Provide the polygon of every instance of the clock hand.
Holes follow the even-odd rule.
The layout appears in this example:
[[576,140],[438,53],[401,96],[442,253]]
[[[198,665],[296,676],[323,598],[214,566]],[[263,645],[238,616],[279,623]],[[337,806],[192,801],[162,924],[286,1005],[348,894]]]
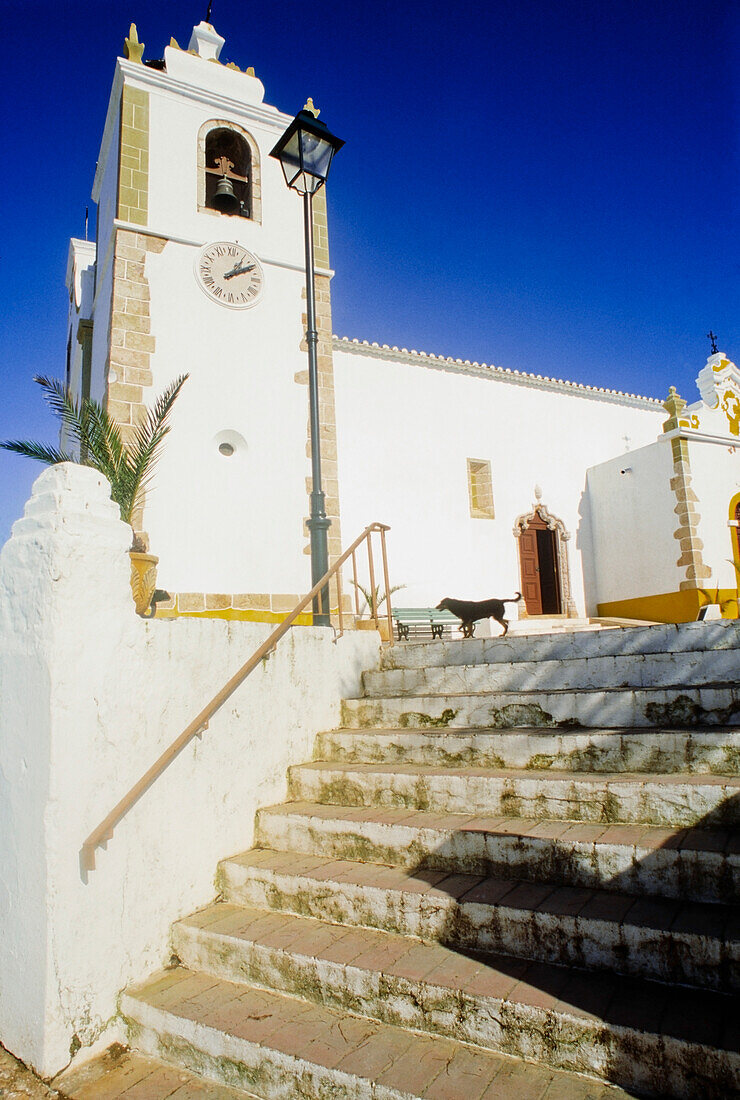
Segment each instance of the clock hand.
[[247,266],[237,266],[222,277],[225,279],[230,279],[238,275],[246,273],[254,269],[254,263]]

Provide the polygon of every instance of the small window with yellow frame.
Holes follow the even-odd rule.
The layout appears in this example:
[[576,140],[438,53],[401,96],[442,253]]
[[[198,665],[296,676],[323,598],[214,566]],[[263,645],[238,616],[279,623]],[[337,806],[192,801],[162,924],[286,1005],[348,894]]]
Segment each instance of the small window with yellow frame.
[[494,519],[495,515],[493,498],[491,468],[490,461],[472,459],[468,458],[467,463],[469,499],[470,507],[470,514],[472,518],[481,518]]

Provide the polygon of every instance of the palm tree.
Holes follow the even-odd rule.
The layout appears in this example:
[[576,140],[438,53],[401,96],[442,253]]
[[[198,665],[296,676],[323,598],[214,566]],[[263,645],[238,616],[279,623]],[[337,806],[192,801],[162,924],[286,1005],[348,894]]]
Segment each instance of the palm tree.
[[168,422],[171,409],[188,375],[184,374],[174,380],[157,399],[142,421],[134,427],[131,442],[124,442],[120,426],[99,403],[87,398],[77,400],[60,380],[38,375],[33,380],[43,387],[45,399],[60,421],[76,451],[73,455],[62,449],[31,441],[12,440],[0,442],[0,447],[50,465],[65,462],[76,462],[96,469],[106,477],[111,485],[111,497],[119,506],[121,519],[130,525],[144,490],[150,482],[154,467],[160,456],[162,442],[170,429]]
[[[353,581],[353,583],[365,599],[370,617],[375,618],[379,609],[383,604],[387,598],[386,592],[381,593],[379,584],[375,586],[374,593],[358,582]],[[405,584],[391,586],[390,591],[390,595],[405,588]]]

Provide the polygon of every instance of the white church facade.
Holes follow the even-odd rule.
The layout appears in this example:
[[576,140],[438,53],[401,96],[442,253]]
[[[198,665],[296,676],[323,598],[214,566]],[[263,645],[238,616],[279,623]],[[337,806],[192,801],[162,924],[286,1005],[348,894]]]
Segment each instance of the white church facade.
[[[302,210],[269,153],[291,119],[264,101],[264,87],[252,71],[218,61],[223,39],[205,23],[195,29],[187,51],[172,40],[161,61],[147,62],[133,32],[117,65],[93,190],[98,209],[96,243],[72,240],[67,273],[70,307],[67,378],[74,392],[101,400],[124,425],[131,425],[178,374],[190,374],[173,413],[173,427],[139,524],[159,560],[159,585],[172,595],[157,615],[199,615],[276,622],[310,586],[306,526],[310,473]],[[699,376],[700,400],[688,407],[673,393],[663,405],[655,399],[333,336],[328,226],[322,190],[315,207],[321,440],[331,559],[371,521],[387,523],[392,585],[404,585],[403,605],[428,606],[447,596],[474,599],[525,593],[520,615],[616,616],[669,622],[695,619],[710,590],[726,615],[737,615],[740,502],[739,370],[720,352],[710,358]],[[234,214],[217,210],[213,195],[225,176],[239,204]],[[240,263],[250,272],[238,280],[224,280]]]

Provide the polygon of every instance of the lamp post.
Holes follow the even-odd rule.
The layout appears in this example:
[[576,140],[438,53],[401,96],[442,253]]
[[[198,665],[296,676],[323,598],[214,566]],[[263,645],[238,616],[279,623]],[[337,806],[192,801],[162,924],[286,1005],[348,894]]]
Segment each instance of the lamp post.
[[[334,153],[345,143],[332,135],[327,126],[319,120],[311,99],[293,120],[269,155],[279,160],[288,186],[303,196],[307,313],[307,331],[312,479],[309,521],[312,587],[328,572],[327,530],[330,524],[325,511],[325,498],[321,482],[320,431],[318,396],[317,357],[318,334],[316,326],[315,304],[313,226],[313,196],[326,182]],[[330,625],[328,584],[313,600],[313,621],[315,625]]]

